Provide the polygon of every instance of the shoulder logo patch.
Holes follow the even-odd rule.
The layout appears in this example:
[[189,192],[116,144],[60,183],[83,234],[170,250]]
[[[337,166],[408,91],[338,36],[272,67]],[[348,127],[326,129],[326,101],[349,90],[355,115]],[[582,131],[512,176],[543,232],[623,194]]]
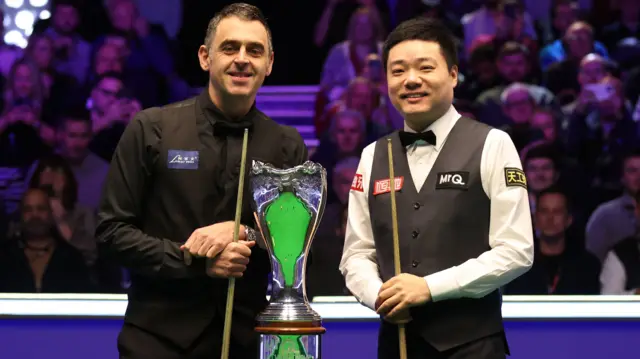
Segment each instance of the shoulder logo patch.
[[504,168],[505,183],[507,187],[519,186],[527,189],[527,182],[525,174],[521,169],[517,168],[509,167]]

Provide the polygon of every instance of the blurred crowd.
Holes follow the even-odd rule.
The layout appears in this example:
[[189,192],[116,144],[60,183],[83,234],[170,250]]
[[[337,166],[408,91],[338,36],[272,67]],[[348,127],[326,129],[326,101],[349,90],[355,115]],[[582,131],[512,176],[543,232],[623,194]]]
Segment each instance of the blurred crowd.
[[[457,37],[461,62],[454,103],[460,113],[508,132],[519,151],[528,181],[537,255],[532,269],[502,290],[505,294],[522,295],[640,294],[640,125],[640,1],[634,0],[377,0],[326,0],[309,39],[299,39],[325,51],[312,123],[320,145],[310,150],[312,160],[328,168],[329,200],[313,246],[313,263],[307,270],[307,295],[348,295],[338,269],[344,237],[348,196],[362,149],[376,139],[404,126],[388,97],[381,51],[385,36],[398,21],[415,16],[436,17],[447,23]],[[176,69],[176,46],[164,27],[143,17],[133,0],[106,0],[90,32],[81,31],[81,10],[75,1],[57,0],[50,20],[37,22],[26,49],[0,44],[0,229],[0,292],[126,292],[127,272],[101,260],[94,239],[95,217],[102,187],[115,146],[127,123],[141,109],[184,99],[193,91]]]

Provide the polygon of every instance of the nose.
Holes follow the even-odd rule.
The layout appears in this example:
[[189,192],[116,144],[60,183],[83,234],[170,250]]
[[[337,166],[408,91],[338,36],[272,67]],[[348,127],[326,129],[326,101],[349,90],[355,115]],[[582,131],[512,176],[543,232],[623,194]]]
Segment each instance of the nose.
[[243,65],[248,63],[247,52],[246,54],[246,50],[243,46],[243,48],[241,48],[236,57],[234,61],[236,64]]
[[405,82],[405,87],[406,87],[411,90],[415,89],[420,88],[422,84],[422,80],[420,76],[413,70],[409,70]]

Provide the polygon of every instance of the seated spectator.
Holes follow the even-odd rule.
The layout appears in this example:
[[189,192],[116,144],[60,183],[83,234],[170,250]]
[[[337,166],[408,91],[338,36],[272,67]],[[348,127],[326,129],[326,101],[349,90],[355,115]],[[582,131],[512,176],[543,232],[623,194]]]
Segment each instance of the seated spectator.
[[[579,20],[580,10],[578,2],[574,0],[553,0],[551,7],[550,16],[538,19],[543,31],[543,44],[551,43],[565,34],[570,25]],[[527,0],[537,2],[539,0]]]
[[76,3],[78,1],[70,0],[59,0],[54,3],[50,26],[43,32],[53,40],[54,53],[53,66],[58,73],[71,76],[76,80],[78,84],[84,84],[88,73],[92,49],[90,44],[82,38],[78,32],[78,27],[80,24],[80,15]]
[[501,98],[503,112],[509,122],[503,128],[510,136],[519,152],[531,142],[543,139],[544,135],[542,131],[530,125],[534,114],[535,106],[535,102],[528,87],[524,84],[519,83],[515,83],[508,86],[503,92]]
[[94,49],[100,47],[103,43],[112,41],[108,38],[117,38],[121,47],[121,54],[124,60],[124,70],[122,76],[127,87],[144,108],[161,105],[167,102],[169,89],[176,77],[173,58],[166,34],[162,26],[150,24],[140,15],[137,6],[133,0],[117,0],[111,2],[107,8],[110,21],[113,27],[113,32],[98,39],[94,45]]
[[23,124],[31,127],[42,141],[48,145],[52,145],[55,140],[55,133],[53,129],[54,118],[51,112],[51,103],[46,97],[42,74],[34,62],[27,58],[23,58],[15,62],[9,74],[7,81],[7,86],[4,92],[2,113],[6,118],[8,124]]
[[577,110],[583,113],[593,110],[590,106],[594,104],[594,96],[589,89],[589,86],[602,82],[605,77],[611,75],[610,66],[609,62],[599,55],[591,53],[582,58],[577,66],[570,60],[565,60],[550,66],[546,74],[546,84],[556,95],[564,113],[567,115],[571,115],[573,111]]
[[536,233],[536,250],[534,264],[528,272],[507,285],[505,292],[510,295],[544,295],[548,294],[567,295],[594,295],[600,292],[599,278],[600,270],[600,264],[597,258],[583,249],[583,239],[569,236],[567,230],[572,224],[568,197],[560,189],[550,188],[538,194],[534,222]]
[[594,40],[594,30],[592,26],[583,21],[579,21],[572,24],[567,30],[562,39],[557,40],[543,48],[540,53],[540,64],[542,71],[546,71],[552,64],[565,60],[570,60],[577,64],[583,57],[590,53],[597,53],[608,60],[608,52],[605,46],[601,43]]
[[[607,295],[640,295],[640,233],[637,229],[633,234],[623,239],[614,245],[607,254],[603,262],[601,275],[600,279],[602,287],[602,294]],[[640,190],[633,196],[633,212],[637,222],[640,218]]]
[[119,76],[113,73],[107,73],[99,78],[94,85],[89,98],[87,102],[87,106],[90,112],[93,129],[93,138],[90,144],[91,151],[109,163],[114,151],[126,126],[129,122],[141,108],[141,104],[132,96],[128,90],[124,88],[124,84]]
[[83,261],[81,254],[64,240],[57,231],[48,196],[44,190],[33,188],[26,192],[20,207],[20,230],[18,236],[2,243],[0,249],[0,292],[8,293],[82,293],[93,292],[94,288],[91,284],[89,272]]
[[529,122],[531,127],[541,132],[546,142],[555,144],[560,148],[564,148],[564,142],[560,132],[560,124],[553,112],[548,109],[538,108],[534,110]]
[[79,251],[83,256],[86,264],[89,268],[95,263],[97,255],[97,246],[94,235],[96,218],[93,211],[78,204],[78,184],[69,164],[60,155],[52,155],[39,160],[30,183],[30,188],[39,188],[47,192],[49,199],[49,205],[56,230],[60,237]]
[[[61,116],[58,122],[57,137],[57,145],[55,152],[64,158],[71,168],[78,183],[78,204],[96,212],[99,202],[101,193],[101,189],[109,168],[109,163],[89,150],[89,145],[92,140],[92,123],[89,117],[88,111],[80,109],[81,110],[69,110]],[[27,180],[29,182],[38,164],[37,160],[31,167]]]
[[[366,144],[366,121],[364,117],[360,112],[353,110],[344,110],[338,112],[332,117],[330,130],[321,139],[317,150],[310,159],[321,164],[324,168],[333,168],[341,159],[353,156],[358,156]],[[332,173],[329,171],[327,180],[329,184],[333,182]],[[328,200],[335,200],[335,197],[330,192]]]
[[486,42],[473,47],[470,54],[468,62],[468,68],[462,77],[459,74],[459,83],[454,90],[456,99],[460,99],[468,101],[474,101],[481,93],[494,87],[500,85],[501,79],[498,75],[496,60],[496,50],[493,42]]
[[584,164],[589,176],[592,180],[590,187],[598,197],[597,204],[617,197],[622,189],[619,181],[618,170],[622,156],[636,147],[639,137],[639,128],[637,123],[633,121],[631,114],[625,106],[625,101],[621,81],[608,75],[601,83],[603,89],[596,101],[596,110],[588,114],[584,114],[576,112],[569,118],[568,137],[568,146],[569,154]]
[[29,42],[26,49],[26,57],[32,60],[33,64],[37,67],[41,75],[43,94],[43,104],[45,115],[54,118],[65,108],[73,105],[76,96],[81,95],[79,83],[74,77],[59,72],[54,66],[54,42],[48,35],[42,34],[34,34],[29,37]]
[[534,84],[534,79],[528,51],[525,47],[518,43],[514,42],[507,42],[500,49],[498,53],[496,62],[498,71],[501,79],[500,84],[480,94],[476,100],[476,105],[478,108],[478,120],[493,126],[498,127],[510,123],[501,110],[501,96],[506,87],[514,83],[525,83],[529,88],[529,92],[537,107],[543,107],[555,109],[557,107],[554,96],[548,89]]
[[367,58],[369,54],[373,53],[381,55],[382,43],[384,34],[379,32],[379,27],[376,22],[379,20],[371,10],[367,8],[361,8],[353,14],[349,22],[349,27],[346,40],[337,44],[331,49],[323,66],[320,83],[321,91],[330,103],[341,97],[343,93],[353,78],[361,75]]
[[[503,0],[484,0],[481,8],[471,13],[464,15],[461,20],[465,37],[464,41],[465,45],[465,54],[469,54],[473,42],[476,37],[484,35],[490,35],[498,39],[499,44],[505,41],[523,41],[526,39],[537,40],[537,35],[533,25],[533,21],[530,16],[518,2]],[[505,5],[514,7],[513,17],[505,11]]]
[[640,191],[640,151],[636,150],[625,155],[622,159],[622,164],[620,176],[624,191],[621,196],[601,204],[594,210],[586,226],[586,248],[595,255],[602,261],[611,248],[624,239],[632,236],[637,232],[638,224],[638,220],[635,214],[635,203],[634,198]]

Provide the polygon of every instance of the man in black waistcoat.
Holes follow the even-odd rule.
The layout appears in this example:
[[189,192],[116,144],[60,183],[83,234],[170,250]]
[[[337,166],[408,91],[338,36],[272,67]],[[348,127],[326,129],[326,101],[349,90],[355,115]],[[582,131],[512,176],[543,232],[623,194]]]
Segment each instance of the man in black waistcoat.
[[208,87],[197,97],[161,108],[152,108],[140,112],[127,127],[112,160],[100,208],[97,236],[101,253],[130,270],[131,284],[123,327],[118,338],[119,358],[134,359],[143,358],[170,359],[174,358],[207,359],[220,357],[228,277],[237,277],[231,337],[230,358],[254,358],[258,351],[258,336],[254,333],[255,317],[267,304],[266,295],[270,266],[267,252],[256,243],[255,225],[250,204],[249,178],[247,174],[242,212],[240,242],[232,242],[243,132],[249,128],[246,173],[255,159],[283,168],[299,165],[307,159],[307,150],[299,133],[293,128],[277,124],[256,108],[255,99],[258,90],[271,71],[274,57],[270,31],[259,9],[245,4],[233,4],[223,9],[210,22],[205,40],[198,53],[201,68],[209,73]]
[[[436,20],[418,18],[401,23],[387,38],[383,51],[383,60],[386,68],[390,99],[405,119],[405,129],[391,134],[396,179],[389,180],[387,136],[365,147],[350,193],[347,228],[343,255],[340,267],[349,289],[360,302],[374,310],[383,318],[379,334],[378,358],[398,358],[398,323],[406,324],[408,358],[489,359],[504,358],[509,352],[502,324],[500,287],[527,271],[533,260],[533,234],[524,173],[514,144],[506,133],[459,115],[452,105],[454,88],[457,83],[457,65],[456,46],[448,29]],[[390,200],[390,185],[395,185],[402,275],[394,274],[392,218]]]

